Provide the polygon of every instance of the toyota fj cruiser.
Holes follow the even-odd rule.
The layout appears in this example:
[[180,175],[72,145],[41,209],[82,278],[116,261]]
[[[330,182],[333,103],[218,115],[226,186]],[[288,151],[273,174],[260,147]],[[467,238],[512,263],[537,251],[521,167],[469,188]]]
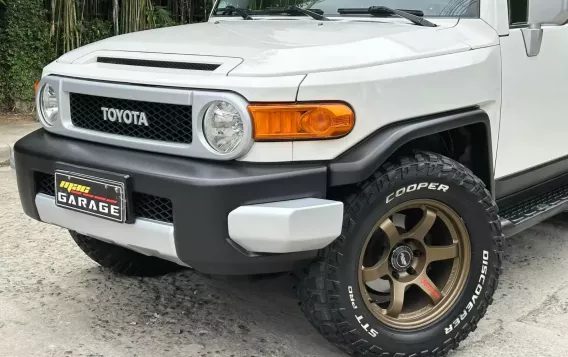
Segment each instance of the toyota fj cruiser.
[[295,271],[299,279],[297,293],[308,320],[331,342],[353,356],[441,356],[457,346],[475,327],[492,302],[501,267],[503,239],[566,209],[568,205],[568,148],[564,101],[568,96],[567,0],[402,0],[362,1],[333,0],[305,1],[289,7],[273,1],[221,0],[217,2],[207,23],[152,30],[118,36],[77,49],[48,65],[37,88],[38,117],[44,127],[17,141],[13,158],[23,210],[32,218],[69,229],[78,246],[94,261],[119,273],[148,276],[168,273],[185,266],[210,274],[254,274]]

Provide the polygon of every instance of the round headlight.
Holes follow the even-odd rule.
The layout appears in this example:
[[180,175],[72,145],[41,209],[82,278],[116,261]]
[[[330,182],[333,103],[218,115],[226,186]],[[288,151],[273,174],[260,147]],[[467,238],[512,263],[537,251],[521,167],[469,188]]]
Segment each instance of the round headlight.
[[242,118],[235,106],[225,101],[216,101],[211,104],[205,114],[203,125],[203,131],[206,139],[210,146],[216,151],[223,154],[228,154],[235,150],[242,141],[244,133]]
[[57,118],[59,109],[57,96],[54,88],[48,84],[45,84],[41,90],[40,97],[40,108],[41,114],[43,118],[44,123],[49,126],[53,125]]

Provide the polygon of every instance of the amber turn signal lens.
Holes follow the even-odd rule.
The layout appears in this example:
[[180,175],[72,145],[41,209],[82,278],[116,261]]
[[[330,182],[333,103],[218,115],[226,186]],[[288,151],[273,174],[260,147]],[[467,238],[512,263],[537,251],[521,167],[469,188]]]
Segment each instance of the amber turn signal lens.
[[248,107],[254,123],[254,139],[258,141],[283,140],[316,139],[337,138],[348,134],[353,128],[355,121],[355,116],[351,108],[344,104],[336,103],[318,103],[314,104],[253,104]]
[[34,93],[37,94],[39,86],[40,81],[39,80],[35,82],[34,87]]

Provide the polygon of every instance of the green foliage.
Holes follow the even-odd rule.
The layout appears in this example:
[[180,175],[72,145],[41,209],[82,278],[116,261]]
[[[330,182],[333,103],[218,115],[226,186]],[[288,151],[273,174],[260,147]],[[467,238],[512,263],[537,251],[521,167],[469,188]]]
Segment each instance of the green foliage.
[[0,103],[13,107],[20,102],[28,102],[33,100],[33,83],[40,78],[42,69],[51,58],[49,42],[49,32],[43,0],[0,0],[4,2],[0,6]]
[[4,106],[13,108],[20,103],[33,103],[33,83],[41,77],[42,68],[57,57],[78,47],[110,37],[116,32],[113,14],[116,2],[118,15],[116,22],[119,34],[155,28],[170,26],[178,24],[205,20],[214,0],[116,0],[40,0],[0,0],[0,107]]
[[112,22],[98,19],[94,19],[89,21],[85,20],[78,24],[82,44],[87,44],[101,40],[109,37],[113,35]]
[[175,25],[175,23],[171,17],[171,15],[167,8],[155,6],[149,15],[150,16],[152,17],[151,23],[153,23],[156,28],[165,27]]

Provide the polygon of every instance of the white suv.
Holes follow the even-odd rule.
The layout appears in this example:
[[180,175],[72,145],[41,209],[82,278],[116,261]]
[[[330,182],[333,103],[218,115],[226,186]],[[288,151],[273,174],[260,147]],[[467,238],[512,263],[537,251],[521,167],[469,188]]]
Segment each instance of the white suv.
[[474,329],[492,301],[500,273],[504,239],[563,210],[568,206],[568,148],[564,101],[568,96],[568,25],[567,0],[459,0],[307,1],[284,7],[276,1],[218,0],[207,23],[151,30],[114,37],[68,53],[46,67],[35,97],[43,128],[21,139],[15,146],[14,162],[23,209],[32,218],[70,229],[73,239],[94,261],[117,272],[136,275],[158,275],[186,267],[213,274],[255,274],[294,271],[299,278],[298,295],[307,318],[331,342],[353,356],[441,356],[457,346]]

